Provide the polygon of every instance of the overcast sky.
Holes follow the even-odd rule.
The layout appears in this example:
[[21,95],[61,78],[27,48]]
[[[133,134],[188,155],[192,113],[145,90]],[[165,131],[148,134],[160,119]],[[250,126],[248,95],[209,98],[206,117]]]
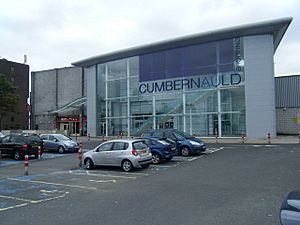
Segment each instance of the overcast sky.
[[113,51],[163,40],[216,29],[286,17],[293,17],[293,21],[286,33],[275,55],[275,75],[294,74],[300,74],[300,0],[251,0],[247,1],[239,0],[29,0],[24,1],[10,0],[0,0],[0,57],[13,61],[23,63],[23,55],[27,55],[31,71],[37,71],[70,66],[72,62]]

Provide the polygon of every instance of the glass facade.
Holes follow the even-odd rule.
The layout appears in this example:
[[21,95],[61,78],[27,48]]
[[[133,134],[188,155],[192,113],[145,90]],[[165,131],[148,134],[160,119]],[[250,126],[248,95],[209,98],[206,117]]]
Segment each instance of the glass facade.
[[148,54],[118,60],[97,65],[96,71],[97,107],[98,135],[118,135],[122,132],[124,136],[130,136],[139,135],[148,129],[169,128],[176,128],[203,137],[215,136],[226,137],[239,136],[246,131],[245,112],[245,97],[242,42],[242,38],[236,38],[166,50]]

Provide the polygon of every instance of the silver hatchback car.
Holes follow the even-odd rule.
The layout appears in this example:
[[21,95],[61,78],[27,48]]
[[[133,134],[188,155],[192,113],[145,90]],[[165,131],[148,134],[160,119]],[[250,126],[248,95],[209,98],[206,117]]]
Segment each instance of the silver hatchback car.
[[114,140],[105,142],[101,144],[94,149],[84,153],[83,156],[83,162],[86,169],[92,169],[96,166],[121,166],[124,171],[127,172],[131,171],[134,168],[148,168],[152,161],[152,157],[151,152],[147,145],[145,144],[143,140],[132,139],[128,140],[124,139],[119,140]]

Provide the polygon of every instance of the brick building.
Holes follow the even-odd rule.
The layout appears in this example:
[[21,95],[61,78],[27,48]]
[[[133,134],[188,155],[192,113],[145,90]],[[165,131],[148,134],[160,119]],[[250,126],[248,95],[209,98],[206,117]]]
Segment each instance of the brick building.
[[28,109],[28,105],[27,101],[29,96],[29,65],[14,62],[4,59],[0,59],[0,73],[5,75],[8,81],[10,81],[16,88],[17,86],[16,92],[20,97],[19,105],[18,105],[16,113],[8,113],[4,118],[1,125],[0,130],[9,130],[28,129],[29,119]]

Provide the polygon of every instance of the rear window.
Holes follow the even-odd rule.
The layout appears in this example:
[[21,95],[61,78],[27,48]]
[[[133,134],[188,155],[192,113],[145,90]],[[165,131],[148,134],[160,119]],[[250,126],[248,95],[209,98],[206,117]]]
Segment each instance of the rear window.
[[26,139],[29,143],[38,142],[42,142],[42,140],[39,136],[35,135],[31,135],[33,136],[27,136]]
[[148,148],[147,147],[147,146],[144,142],[140,141],[138,142],[134,142],[133,145],[133,149],[140,150]]

